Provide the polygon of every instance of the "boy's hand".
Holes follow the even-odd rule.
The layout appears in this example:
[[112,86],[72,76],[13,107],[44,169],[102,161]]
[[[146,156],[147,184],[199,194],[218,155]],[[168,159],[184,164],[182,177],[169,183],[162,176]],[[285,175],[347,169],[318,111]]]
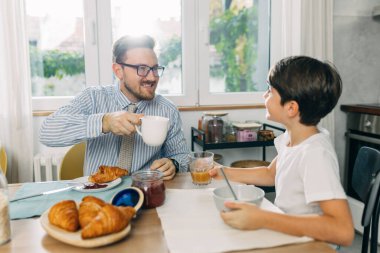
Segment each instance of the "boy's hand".
[[227,212],[221,212],[221,216],[225,223],[235,228],[245,230],[254,230],[259,229],[263,227],[263,220],[262,215],[264,211],[260,209],[260,208],[253,204],[248,203],[236,202],[226,201],[225,206],[234,210]]
[[209,175],[214,179],[219,180],[223,179],[223,177],[220,171],[220,169],[222,166],[221,164],[214,162],[213,168],[209,170]]

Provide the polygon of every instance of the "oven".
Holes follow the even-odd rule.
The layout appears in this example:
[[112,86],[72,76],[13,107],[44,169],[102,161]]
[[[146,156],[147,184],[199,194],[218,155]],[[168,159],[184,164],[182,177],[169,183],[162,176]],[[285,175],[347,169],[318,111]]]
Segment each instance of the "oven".
[[363,114],[353,113],[348,113],[348,130],[346,133],[346,141],[347,145],[346,154],[346,167],[347,177],[346,186],[347,194],[353,198],[358,199],[357,195],[352,188],[351,181],[353,168],[357,154],[360,148],[364,146],[371,147],[375,149],[380,150],[380,116],[376,115]]
[[371,147],[380,151],[380,104],[370,104],[368,105],[362,105],[355,107],[346,107],[342,106],[341,110],[348,112],[347,119],[347,130],[345,134],[346,138],[345,168],[344,184],[354,221],[355,228],[361,232],[362,228],[360,222],[364,204],[360,202],[358,197],[351,185],[353,168],[357,154],[360,148],[364,146]]

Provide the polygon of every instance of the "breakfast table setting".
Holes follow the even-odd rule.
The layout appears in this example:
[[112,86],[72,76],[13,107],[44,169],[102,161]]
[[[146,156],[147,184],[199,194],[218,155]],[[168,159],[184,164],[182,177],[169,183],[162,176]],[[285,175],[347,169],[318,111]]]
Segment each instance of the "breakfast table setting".
[[[130,220],[130,224],[119,233],[124,232],[117,238],[113,235],[108,235],[94,239],[94,244],[87,242],[79,237],[79,242],[73,243],[64,239],[69,232],[64,231],[60,228],[53,228],[56,234],[46,229],[47,220],[46,216],[50,207],[63,200],[72,200],[79,203],[85,196],[92,196],[113,204],[116,197],[125,192],[135,189],[132,178],[128,176],[123,177],[116,185],[111,185],[109,189],[99,190],[93,189],[89,192],[73,188],[79,186],[69,181],[56,181],[33,183],[13,184],[9,185],[11,228],[11,240],[0,246],[0,252],[84,252],[88,251],[95,252],[190,252],[311,252],[335,252],[327,243],[315,241],[307,237],[296,237],[273,231],[262,229],[254,231],[243,231],[232,228],[223,223],[213,199],[213,188],[224,187],[226,182],[222,180],[214,180],[205,186],[193,185],[191,173],[178,173],[173,180],[164,181],[164,202],[154,208],[141,206],[141,199],[136,201],[136,215]],[[277,212],[282,212],[264,197],[259,207]],[[26,196],[57,190],[57,192],[21,199]],[[146,192],[140,193],[136,196],[145,196]]]

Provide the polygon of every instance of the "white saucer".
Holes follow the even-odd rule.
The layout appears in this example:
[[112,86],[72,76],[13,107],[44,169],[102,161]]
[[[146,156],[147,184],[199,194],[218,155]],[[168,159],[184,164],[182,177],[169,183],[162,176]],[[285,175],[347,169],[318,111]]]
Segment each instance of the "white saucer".
[[[122,182],[122,178],[118,178],[113,181],[106,183],[100,183],[107,185],[106,187],[94,189],[84,189],[84,185],[79,185],[74,187],[73,190],[80,192],[89,193],[106,191],[115,187],[121,183]],[[85,184],[93,184],[93,183],[88,181],[88,176],[84,176],[84,177],[77,178],[72,181]]]

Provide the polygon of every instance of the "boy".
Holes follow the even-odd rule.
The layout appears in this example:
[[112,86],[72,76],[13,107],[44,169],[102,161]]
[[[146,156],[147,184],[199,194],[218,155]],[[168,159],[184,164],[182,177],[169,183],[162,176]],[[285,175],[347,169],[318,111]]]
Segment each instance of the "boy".
[[[278,154],[268,167],[259,167],[248,169],[238,169],[226,168],[226,173],[230,180],[250,184],[262,186],[276,186],[276,194],[275,205],[283,210],[285,214],[280,214],[263,210],[252,204],[231,202],[226,202],[225,206],[235,210],[228,212],[224,212],[220,214],[225,223],[238,229],[251,230],[266,228],[297,236],[308,236],[323,241],[346,246],[351,244],[354,236],[353,224],[345,193],[340,183],[337,157],[326,130],[316,126],[320,120],[333,110],[341,94],[342,85],[340,76],[333,66],[309,57],[301,56],[286,58],[278,62],[269,72],[268,91],[264,94],[267,119],[283,124],[287,131],[274,140]],[[222,178],[217,167],[210,171],[210,175],[218,180]]]

